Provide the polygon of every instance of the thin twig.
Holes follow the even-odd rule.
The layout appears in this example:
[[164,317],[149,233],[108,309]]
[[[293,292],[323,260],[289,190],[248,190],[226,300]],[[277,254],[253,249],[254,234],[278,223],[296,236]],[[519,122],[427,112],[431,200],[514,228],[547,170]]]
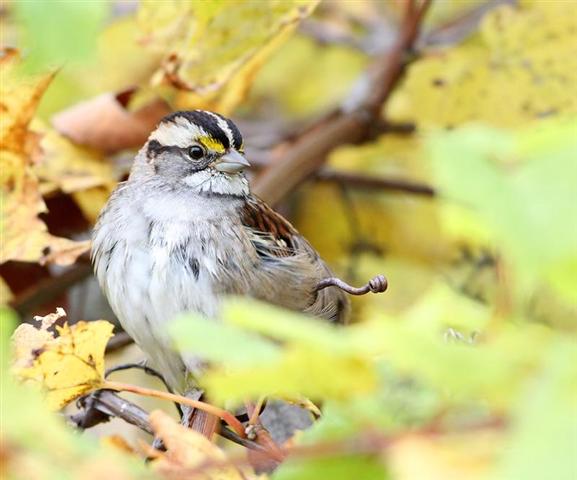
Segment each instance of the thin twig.
[[226,426],[222,426],[218,432],[220,436],[249,449],[258,451],[264,453],[268,451],[265,447],[250,439],[241,437],[232,430],[228,429]]
[[325,167],[316,173],[315,177],[318,181],[327,182],[334,182],[355,188],[375,190],[385,190],[395,192],[412,194],[427,197],[434,197],[436,193],[432,186],[411,181],[372,176],[360,173],[339,171],[331,168]]
[[135,393],[140,395],[163,399],[168,401],[175,402],[201,410],[207,413],[218,417],[225,421],[239,436],[244,437],[245,433],[243,425],[238,421],[234,415],[227,411],[213,405],[197,400],[193,400],[183,396],[175,394],[124,383],[117,382],[105,381],[102,386],[103,389],[107,389]]
[[[130,363],[120,364],[110,368],[106,370],[104,377],[106,379],[113,373],[130,369],[137,369],[141,370],[147,374],[155,377],[161,381],[168,392],[173,393],[174,392],[162,374],[149,366],[144,362],[138,363]],[[178,412],[181,417],[183,412],[179,403],[175,403]]]
[[115,393],[109,390],[99,390],[81,398],[77,403],[77,407],[81,409],[79,412],[69,416],[68,419],[78,428],[83,429],[87,429],[104,422],[108,422],[111,416],[120,418],[128,423],[136,426],[147,433],[154,434],[148,420],[148,413],[137,405],[129,401],[122,398]]
[[375,293],[381,293],[387,290],[388,284],[386,278],[382,275],[377,275],[368,282],[368,283],[361,287],[353,287],[337,277],[332,277],[321,280],[316,286],[315,290],[318,291],[331,286],[334,286],[352,295],[358,295],[356,296],[364,295],[370,292]]

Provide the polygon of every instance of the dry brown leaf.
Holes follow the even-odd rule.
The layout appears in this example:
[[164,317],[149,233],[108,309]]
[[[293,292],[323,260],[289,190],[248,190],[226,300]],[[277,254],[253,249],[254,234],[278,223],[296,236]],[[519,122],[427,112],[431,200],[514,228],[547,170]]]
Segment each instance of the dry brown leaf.
[[16,369],[26,368],[32,366],[37,355],[46,344],[54,339],[54,335],[48,330],[57,320],[66,316],[66,313],[62,307],[57,307],[56,312],[43,316],[35,316],[33,321],[40,322],[39,327],[34,327],[32,324],[26,323],[21,324],[14,332],[12,336],[12,343],[14,347],[13,358],[13,367]]
[[90,147],[108,153],[116,152],[123,149],[140,147],[146,140],[151,131],[163,116],[171,112],[165,100],[157,99],[132,112],[126,108],[135,90],[131,89],[117,94],[109,93],[103,94],[76,105],[55,115],[52,119],[52,123],[58,131],[78,144]]
[[73,241],[63,238],[52,237],[53,239],[50,244],[50,245],[44,248],[42,257],[37,261],[42,265],[48,264],[67,265],[73,264],[79,257],[90,250],[91,246],[91,240],[79,241]]
[[41,322],[40,327],[38,327],[42,330],[46,330],[52,326],[57,320],[66,316],[67,315],[65,311],[62,307],[57,307],[56,312],[43,316],[34,316],[34,321]]
[[[169,415],[156,409],[149,416],[150,423],[157,437],[161,439],[168,451],[152,462],[154,469],[169,479],[175,479],[232,480],[247,480],[258,478],[241,471],[232,465],[216,467],[209,467],[208,464],[213,463],[222,464],[226,459],[224,452],[206,438],[197,432],[183,427],[175,422]],[[200,468],[206,463],[207,468]]]

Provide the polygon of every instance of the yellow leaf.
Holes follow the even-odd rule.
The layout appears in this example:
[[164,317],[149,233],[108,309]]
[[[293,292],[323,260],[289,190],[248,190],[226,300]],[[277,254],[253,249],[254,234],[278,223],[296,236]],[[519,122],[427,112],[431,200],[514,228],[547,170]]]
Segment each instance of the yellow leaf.
[[175,422],[169,415],[159,410],[150,412],[149,420],[157,438],[162,439],[167,451],[152,462],[154,469],[170,478],[175,479],[228,480],[256,479],[257,477],[247,472],[242,472],[232,465],[228,466],[199,469],[197,476],[193,473],[195,469],[206,463],[212,462],[219,463],[226,460],[225,453],[208,439],[197,432],[183,427]]
[[34,171],[38,177],[43,194],[50,193],[57,189],[65,193],[80,191],[95,187],[105,187],[112,191],[116,183],[112,167],[101,154],[94,150],[77,146],[56,131],[37,122],[33,126],[37,132],[43,134],[40,144],[43,154],[41,159],[35,166]]
[[492,10],[483,19],[480,33],[472,40],[459,46],[424,58],[411,66],[405,83],[392,98],[387,110],[388,117],[397,120],[417,120],[421,126],[453,126],[472,121],[485,121],[495,126],[514,127],[545,116],[573,113],[577,112],[577,101],[572,87],[577,81],[577,61],[574,32],[577,27],[577,17],[574,13],[574,2],[535,2],[524,6],[503,5]]
[[178,91],[174,102],[176,109],[183,110],[198,108],[208,110],[217,111],[224,115],[229,115],[244,101],[248,94],[258,73],[265,64],[272,52],[278,48],[292,32],[286,29],[283,34],[279,35],[262,48],[251,58],[239,67],[237,71],[233,73],[226,84],[226,88],[220,88],[213,91],[200,94],[194,92]]
[[96,221],[102,209],[110,196],[110,192],[108,188],[104,187],[94,188],[81,191],[73,192],[72,197],[81,210],[85,218],[92,224],[96,223]]
[[2,75],[1,90],[2,122],[0,122],[0,149],[20,154],[32,154],[37,147],[37,137],[28,131],[28,126],[33,117],[39,102],[46,89],[52,80],[54,73],[45,74],[32,80],[25,81],[17,76],[14,71],[19,60],[16,50],[3,50],[0,62],[0,70]]
[[46,403],[52,409],[59,409],[76,398],[96,388],[103,382],[104,368],[104,353],[107,342],[112,335],[113,325],[105,321],[79,322],[71,326],[67,324],[56,328],[59,335],[55,337],[52,333],[47,331],[51,321],[44,322],[38,330],[28,324],[20,325],[13,334],[13,342],[16,354],[14,368],[18,377],[39,384],[46,393]]
[[277,0],[265,2],[257,0],[243,0],[234,2],[221,1],[207,2],[181,2],[169,1],[163,2],[143,1],[138,13],[138,19],[143,35],[141,42],[150,48],[164,53],[163,69],[155,76],[159,79],[166,79],[178,88],[205,95],[214,102],[214,93],[237,75],[238,82],[228,98],[223,99],[223,106],[228,110],[241,98],[253,75],[273,49],[290,34],[302,19],[310,15],[318,0]]
[[[54,237],[48,233],[46,225],[38,218],[38,214],[47,210],[40,194],[38,181],[32,168],[38,156],[39,146],[39,137],[37,133],[30,131],[29,126],[39,101],[53,77],[52,73],[40,77],[34,80],[24,80],[16,76],[14,70],[17,57],[14,52],[2,58],[0,62],[0,73],[2,80],[0,87],[0,108],[2,112],[2,122],[0,122],[0,163],[2,167],[0,174],[0,228],[2,232],[2,242],[0,242],[0,264],[9,260],[46,262],[50,260],[61,264],[72,263],[78,255],[87,250],[86,246],[63,238]],[[61,251],[68,253],[59,257]]]
[[[143,48],[137,40],[141,33],[135,16],[121,16],[109,24],[99,35],[97,49],[98,61],[91,72],[100,80],[99,91],[122,91],[131,86],[145,82],[151,76],[158,66],[162,53]],[[161,6],[159,1],[156,6]],[[169,2],[162,2],[163,5]]]
[[361,52],[342,46],[320,46],[311,39],[295,33],[266,64],[259,73],[252,92],[252,98],[274,100],[288,114],[294,117],[304,117],[318,114],[338,104],[349,95],[350,89],[368,63],[368,57]]
[[459,480],[465,478],[472,480],[487,479],[503,445],[503,437],[498,431],[484,430],[486,431],[439,436],[408,435],[393,443],[387,452],[394,478],[400,480]]

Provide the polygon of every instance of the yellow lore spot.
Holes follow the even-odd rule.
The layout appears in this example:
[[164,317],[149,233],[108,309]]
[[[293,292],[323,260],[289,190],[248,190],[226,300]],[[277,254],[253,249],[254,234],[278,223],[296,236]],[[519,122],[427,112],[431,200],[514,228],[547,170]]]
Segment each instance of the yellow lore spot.
[[202,144],[206,149],[214,151],[218,153],[225,153],[225,149],[221,142],[209,136],[203,136],[198,138],[198,142]]

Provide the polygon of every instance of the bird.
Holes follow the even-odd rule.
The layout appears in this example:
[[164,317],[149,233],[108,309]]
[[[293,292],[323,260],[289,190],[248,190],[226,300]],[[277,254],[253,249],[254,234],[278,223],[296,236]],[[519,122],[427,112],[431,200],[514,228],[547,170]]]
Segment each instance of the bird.
[[96,277],[104,294],[123,328],[147,356],[148,361],[160,372],[173,390],[186,394],[198,391],[195,385],[206,367],[204,360],[193,354],[182,354],[174,350],[168,328],[169,322],[183,312],[193,312],[211,321],[218,321],[222,301],[229,295],[247,296],[295,311],[299,311],[336,324],[346,323],[350,302],[339,288],[316,288],[320,281],[334,275],[319,254],[289,221],[252,193],[245,171],[250,165],[244,154],[243,138],[238,128],[230,119],[208,110],[175,111],[163,118],[136,155],[127,180],[119,184],[100,213],[93,232],[91,257]]

